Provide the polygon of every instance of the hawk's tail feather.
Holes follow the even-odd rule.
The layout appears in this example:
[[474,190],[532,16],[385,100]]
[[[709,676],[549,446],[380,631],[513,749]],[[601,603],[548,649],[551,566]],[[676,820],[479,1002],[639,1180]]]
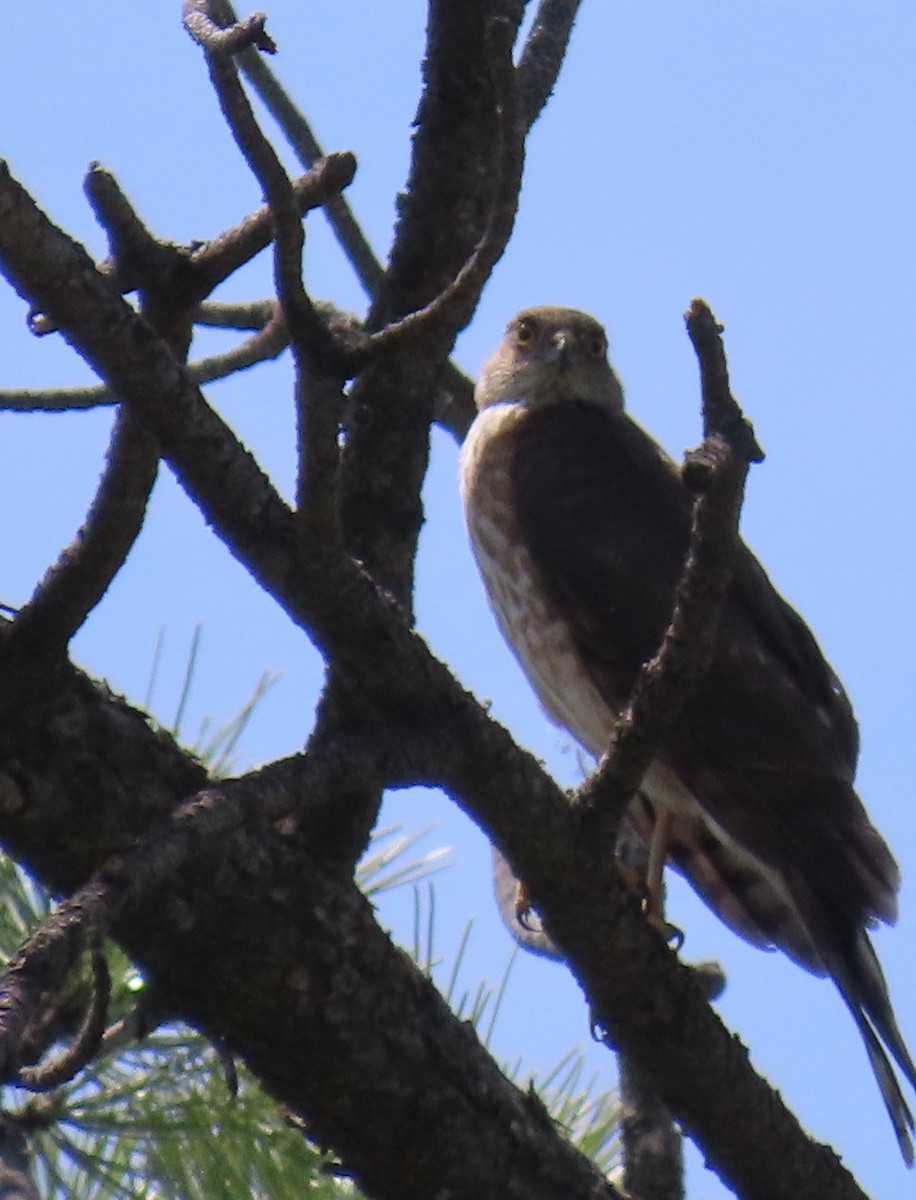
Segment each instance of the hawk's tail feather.
[[860,929],[843,966],[832,972],[835,982],[860,1031],[881,1095],[895,1131],[902,1155],[908,1167],[913,1167],[915,1161],[912,1134],[916,1129],[912,1113],[903,1095],[898,1078],[888,1055],[888,1051],[911,1086],[916,1090],[916,1067],[896,1022],[883,973],[874,950],[866,933]]
[[843,996],[861,1034],[883,1100],[895,1132],[903,1159],[910,1169],[914,1164],[914,1149],[911,1135],[915,1128],[913,1116],[906,1102],[896,1075],[879,1037],[860,1008],[843,991]]

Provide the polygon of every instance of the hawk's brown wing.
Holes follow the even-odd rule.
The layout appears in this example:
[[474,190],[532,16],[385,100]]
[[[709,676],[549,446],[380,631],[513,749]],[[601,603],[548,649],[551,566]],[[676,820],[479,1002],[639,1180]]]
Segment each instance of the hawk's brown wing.
[[[909,1115],[872,1025],[916,1087],[916,1071],[897,1030],[881,973],[864,929],[878,921],[895,919],[898,869],[852,787],[857,751],[857,731],[847,697],[802,620],[780,597],[753,556],[742,546],[711,669],[690,697],[661,758],[692,794],[704,817],[676,820],[672,859],[726,920],[759,944],[775,943],[810,969],[833,976],[860,1027],[902,1145],[906,1146]],[[529,411],[517,427],[511,471],[519,527],[549,600],[565,621],[592,683],[613,711],[623,708],[641,665],[656,652],[669,620],[689,534],[690,498],[671,462],[628,417],[578,402],[563,402]],[[637,825],[649,830],[655,814],[644,798],[633,811]]]

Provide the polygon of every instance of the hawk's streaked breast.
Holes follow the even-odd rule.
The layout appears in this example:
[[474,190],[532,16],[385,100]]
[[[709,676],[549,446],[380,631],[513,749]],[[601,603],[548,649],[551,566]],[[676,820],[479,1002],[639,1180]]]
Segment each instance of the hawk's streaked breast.
[[471,546],[503,636],[514,651],[548,715],[598,757],[610,743],[615,720],[585,672],[564,620],[551,604],[537,568],[524,543],[516,518],[511,473],[515,436],[519,423],[525,420],[525,410],[516,404],[494,404],[477,417],[461,451],[461,488]]

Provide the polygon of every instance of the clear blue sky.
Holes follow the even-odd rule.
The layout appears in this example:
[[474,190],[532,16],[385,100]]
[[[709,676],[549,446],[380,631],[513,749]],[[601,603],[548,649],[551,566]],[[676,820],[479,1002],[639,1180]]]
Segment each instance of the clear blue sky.
[[[916,729],[912,699],[916,410],[912,348],[916,316],[916,73],[916,8],[907,0],[874,4],[762,2],[670,4],[586,0],[557,94],[530,140],[522,208],[514,238],[457,353],[472,374],[516,308],[545,301],[582,306],[605,320],[632,414],[675,454],[699,440],[695,367],[680,315],[693,295],[704,295],[725,325],[733,382],[769,455],[751,478],[743,531],[780,588],[805,615],[853,696],[862,729],[861,793],[904,870],[900,923],[876,938],[903,1029],[915,1050],[916,828],[910,767]],[[112,169],[155,231],[180,241],[210,237],[258,204],[258,192],[222,127],[198,53],[179,27],[179,4],[91,3],[10,6],[0,47],[0,150],[58,223],[105,253],[80,189],[82,173],[94,158]],[[284,673],[259,710],[243,745],[246,764],[294,751],[306,735],[319,667],[314,653],[220,547],[165,472],[142,540],[102,608],[77,640],[76,659],[135,700],[142,700],[158,630],[169,638],[155,708],[169,721],[192,629],[202,621],[205,640],[187,728],[234,713],[265,667]],[[811,1132],[834,1143],[871,1195],[890,1200],[916,1184],[903,1168],[855,1029],[835,991],[780,957],[744,947],[675,880],[670,893],[671,918],[686,931],[686,958],[718,957],[730,981],[718,1009]],[[281,48],[276,65],[328,148],[353,148],[361,164],[350,198],[381,255],[389,244],[395,194],[405,177],[425,17],[420,0],[272,0],[270,28]],[[427,491],[418,601],[420,625],[434,649],[565,782],[577,777],[576,757],[563,734],[548,724],[495,630],[466,548],[455,487],[456,447],[437,434]],[[106,414],[0,418],[3,572],[0,599],[19,603],[73,531],[93,490],[111,419]],[[413,793],[393,800],[388,816],[412,826],[441,822],[427,844],[452,844],[454,864],[437,886],[441,949],[448,953],[468,912],[477,914],[467,978],[500,975],[510,948],[489,900],[489,855],[482,837],[442,798]],[[526,958],[516,969],[496,1037],[498,1053],[544,1069],[576,1041],[609,1079],[609,1056],[588,1044],[587,1014],[562,969]],[[280,363],[210,389],[211,397],[288,493],[293,443],[288,364]],[[66,384],[88,379],[86,368],[56,339],[31,340],[18,299],[0,287],[0,386]],[[312,293],[360,310],[363,300],[319,220],[311,222],[307,269]],[[255,297],[269,291],[263,262],[230,283],[226,297]],[[382,919],[409,938],[411,898],[386,900]],[[691,1156],[691,1200],[726,1194]]]

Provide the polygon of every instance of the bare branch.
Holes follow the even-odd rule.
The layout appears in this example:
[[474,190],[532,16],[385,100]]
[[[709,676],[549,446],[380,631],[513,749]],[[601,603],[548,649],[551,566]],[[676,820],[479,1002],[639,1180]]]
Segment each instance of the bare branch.
[[551,95],[564,60],[573,25],[582,0],[541,0],[517,67],[517,83],[521,113],[528,129],[535,122]]
[[221,379],[261,362],[277,358],[289,345],[289,336],[281,314],[277,313],[276,318],[262,329],[224,353],[207,357],[189,366],[189,374],[197,383],[206,383]]
[[232,302],[210,300],[202,302],[195,313],[195,323],[207,327],[261,331],[274,319],[278,311],[277,300],[272,296],[266,298],[252,301]]
[[[273,220],[275,279],[293,344],[312,354],[332,353],[334,348],[323,323],[318,319],[302,285],[302,252],[304,237],[300,215],[294,202],[292,185],[276,153],[258,126],[230,56],[208,47],[205,42],[209,72],[222,111],[240,151],[263,189]],[[195,9],[208,10],[207,0],[189,0]]]
[[524,135],[517,104],[511,53],[515,30],[505,19],[493,19],[487,29],[487,48],[498,105],[499,128],[497,157],[498,174],[486,227],[473,252],[450,283],[426,306],[394,322],[370,337],[367,348],[370,353],[382,352],[407,339],[421,337],[429,327],[438,323],[457,333],[470,319],[483,286],[506,247],[514,224],[524,163]]
[[166,346],[97,271],[88,255],[48,221],[4,167],[0,167],[0,260],[12,284],[52,318],[119,396],[132,406],[141,422],[154,432],[163,451],[193,499],[209,508],[219,527],[228,520],[227,543],[244,563],[253,552],[252,570],[267,588],[286,576],[280,595],[289,588],[287,555],[293,542],[291,514],[248,452],[191,383]]
[[[262,57],[249,47],[238,56],[239,65],[257,94],[280,127],[299,160],[307,168],[323,156],[323,152],[304,114],[297,108]],[[328,199],[323,207],[327,219],[367,295],[372,299],[380,286],[385,273],[356,220],[346,200],[339,195]],[[227,0],[212,0],[211,7],[218,19],[228,22],[237,20],[233,7]]]
[[670,1114],[651,1087],[647,1086],[637,1065],[624,1056],[620,1057],[621,1134],[623,1147],[624,1184],[627,1194],[643,1200],[683,1200],[683,1148],[681,1136]]
[[33,1091],[50,1091],[69,1081],[94,1058],[102,1043],[111,991],[111,981],[106,957],[101,947],[95,944],[90,950],[90,961],[92,973],[92,987],[89,1005],[82,1024],[71,1046],[65,1051],[46,1062],[35,1067],[21,1068],[16,1079],[17,1084]]
[[185,0],[183,7],[183,22],[190,35],[208,52],[233,55],[252,45],[262,51],[273,54],[278,49],[264,28],[267,18],[265,13],[256,13],[243,21],[224,28],[214,22],[209,15],[209,6],[205,0]]
[[[187,372],[190,379],[199,384],[214,382],[228,377],[259,362],[276,358],[288,347],[289,341],[282,320],[278,319],[267,327],[255,326],[258,331],[227,351],[201,359],[188,365]],[[52,412],[83,411],[99,407],[113,406],[119,403],[119,397],[103,384],[81,388],[29,390],[0,390],[0,411],[31,412],[35,411]],[[211,323],[218,327],[239,328],[234,322],[225,327],[218,318]]]
[[0,996],[0,1078],[7,1083],[19,1074],[18,1054],[26,1028],[39,1008],[43,994],[57,992],[75,965],[81,952],[87,944],[93,944],[99,936],[102,907],[87,889],[84,908],[64,904],[24,945],[6,966]]
[[85,521],[70,546],[64,550],[15,619],[11,632],[11,646],[22,656],[59,655],[106,592],[139,534],[158,470],[157,445],[129,410],[121,410],[116,416],[105,468]]
[[[113,253],[97,268],[124,293],[138,289],[143,280],[146,304],[157,313],[159,326],[174,325],[171,340],[184,351],[190,328],[188,315],[213,289],[273,241],[273,217],[267,204],[209,242],[182,247],[155,239],[137,215],[112,175],[96,162],[90,168],[85,181],[86,193],[110,239]],[[292,183],[293,198],[301,214],[320,206],[351,182],[356,168],[354,155],[345,152],[330,155]],[[45,392],[14,391],[0,392],[0,408],[24,410],[83,408],[113,402],[109,394],[91,389],[56,389]],[[33,309],[29,314],[29,329],[38,337],[57,331],[57,325],[45,314]],[[262,328],[263,321],[257,320],[253,328]]]
[[107,387],[97,385],[85,387],[33,390],[31,389],[14,389],[0,390],[0,411],[21,412],[58,412],[81,411],[118,404],[118,399]]
[[[284,133],[303,166],[310,167],[324,153],[306,117],[294,103],[262,57],[249,47],[237,57],[240,67]],[[558,54],[563,37],[568,38],[574,12],[569,15],[569,25],[564,36],[562,29],[564,18],[561,9],[576,9],[568,0],[558,4],[553,0],[536,20],[523,55],[518,78],[522,96],[522,110],[529,124],[533,121],[532,104],[538,88],[552,87],[559,64]],[[367,295],[374,300],[384,277],[384,270],[371,248],[345,199],[337,195],[328,197],[322,205],[325,215]],[[461,442],[474,417],[473,383],[453,364],[449,362],[444,381],[437,394],[434,418]],[[233,6],[226,0],[213,0],[212,9],[219,20],[229,23],[237,20]]]
[[296,402],[298,418],[298,455],[297,508],[303,528],[327,550],[341,543],[336,478],[339,459],[337,436],[343,381],[348,376],[336,343],[306,293],[302,280],[303,226],[293,200],[290,182],[275,151],[257,124],[233,63],[227,55],[207,50],[207,60],[211,78],[223,113],[239,148],[261,184],[274,220],[274,275],[296,365]]
[[[274,234],[272,213],[269,205],[264,205],[235,226],[193,251],[192,260],[208,283],[206,294],[272,242]],[[356,171],[356,158],[349,152],[335,152],[314,162],[306,173],[292,181],[292,198],[299,217],[319,207],[325,207],[339,197],[339,193],[351,183]]]

